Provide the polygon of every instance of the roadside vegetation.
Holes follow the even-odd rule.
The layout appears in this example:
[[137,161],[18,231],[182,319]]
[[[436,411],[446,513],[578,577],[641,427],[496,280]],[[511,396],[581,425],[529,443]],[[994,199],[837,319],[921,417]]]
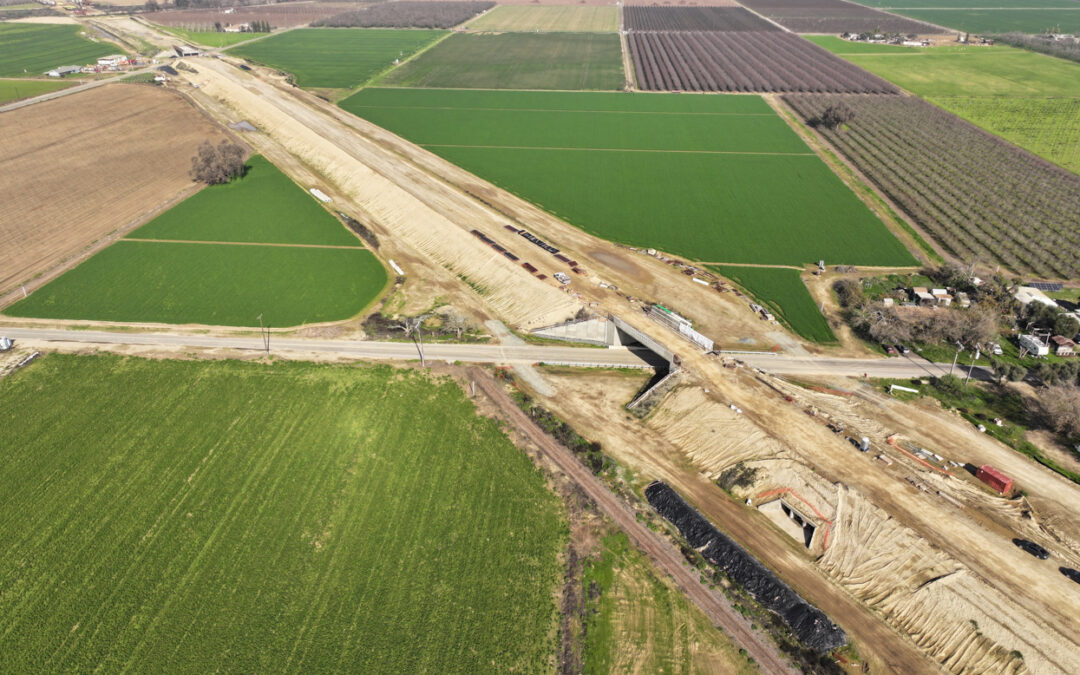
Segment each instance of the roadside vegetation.
[[377,673],[428,672],[550,672],[557,649],[559,554],[568,539],[563,509],[542,475],[490,419],[480,417],[455,383],[415,371],[378,367],[155,360],[102,356],[49,355],[0,383],[3,465],[0,478],[8,513],[0,527],[6,590],[0,598],[0,648],[6,667],[14,671],[122,669],[144,672],[279,669],[290,664],[305,670]]

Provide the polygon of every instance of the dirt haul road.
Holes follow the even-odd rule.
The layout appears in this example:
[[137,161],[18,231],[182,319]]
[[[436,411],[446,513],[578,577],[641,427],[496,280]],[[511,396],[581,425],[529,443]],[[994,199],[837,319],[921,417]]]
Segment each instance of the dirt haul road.
[[628,534],[632,541],[654,561],[659,569],[671,576],[692,601],[696,604],[738,644],[743,647],[765,673],[794,673],[769,640],[750,628],[748,621],[734,610],[723,596],[703,585],[677,549],[660,535],[648,529],[590,472],[565,448],[545,433],[516,406],[499,383],[479,368],[469,368],[470,376],[513,424],[520,431],[540,449],[541,453],[584,490],[603,512]]
[[531,275],[472,236],[467,231],[480,225],[492,230],[502,229],[506,221],[479,203],[449,189],[362,138],[328,116],[312,109],[290,92],[220,59],[191,60],[196,73],[181,72],[206,95],[217,99],[239,119],[245,119],[264,132],[266,138],[320,174],[359,211],[434,264],[451,272],[479,293],[493,313],[513,325],[529,327],[558,322],[573,316],[581,306],[571,296]]

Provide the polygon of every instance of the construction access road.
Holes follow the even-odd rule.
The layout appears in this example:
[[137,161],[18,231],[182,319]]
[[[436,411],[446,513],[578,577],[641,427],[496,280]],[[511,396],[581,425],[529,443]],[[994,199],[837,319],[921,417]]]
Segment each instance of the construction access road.
[[[550,345],[513,345],[433,343],[424,346],[424,357],[431,360],[510,365],[543,363],[558,365],[627,368],[651,368],[648,352],[620,347],[603,349]],[[261,336],[235,336],[198,334],[179,332],[132,332],[27,328],[0,325],[0,334],[36,347],[92,344],[148,347],[174,351],[179,348],[227,349],[243,352],[264,351],[265,345]],[[758,355],[743,353],[736,356],[747,365],[772,373],[794,375],[863,376],[894,378],[926,377],[948,374],[949,366],[919,359],[904,358],[882,359],[853,359],[818,357],[795,357],[771,353]],[[385,342],[286,337],[270,334],[270,352],[277,355],[325,354],[367,360],[420,360],[419,345],[411,342]],[[977,366],[973,377],[989,377],[987,369]],[[966,368],[956,371],[966,373]]]
[[686,565],[685,559],[673,544],[638,520],[633,512],[609,490],[564,447],[547,434],[521,411],[498,382],[482,370],[473,367],[468,374],[516,428],[535,444],[542,454],[580,487],[605,515],[612,519],[631,539],[664,573],[669,574],[690,599],[717,625],[741,645],[764,673],[795,673],[767,637],[752,628],[748,620],[736,612],[729,602],[717,591],[711,590],[701,582],[697,570]]

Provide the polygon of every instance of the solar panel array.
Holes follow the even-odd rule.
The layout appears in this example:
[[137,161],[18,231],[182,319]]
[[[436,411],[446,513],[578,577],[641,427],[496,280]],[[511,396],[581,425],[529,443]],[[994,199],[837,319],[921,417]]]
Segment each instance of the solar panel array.
[[1031,287],[1044,292],[1060,292],[1064,288],[1062,283],[1054,282],[1047,282],[1035,281],[1028,284]]

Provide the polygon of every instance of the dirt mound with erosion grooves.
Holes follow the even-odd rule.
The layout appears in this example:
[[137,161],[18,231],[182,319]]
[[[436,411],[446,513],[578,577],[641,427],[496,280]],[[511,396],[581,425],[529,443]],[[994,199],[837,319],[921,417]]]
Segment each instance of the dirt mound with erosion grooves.
[[[955,673],[996,672],[1067,672],[1065,665],[1075,661],[1075,646],[1004,593],[987,585],[957,560],[937,548],[853,490],[831,484],[798,459],[798,455],[760,430],[752,431],[756,425],[698,390],[685,389],[669,394],[648,423],[688,455],[703,472],[713,477],[739,461],[766,469],[758,474],[752,487],[736,490],[736,496],[745,497],[780,488],[793,488],[833,522],[827,550],[818,563],[832,581],[878,612],[891,625],[912,638],[921,650]],[[760,453],[755,456],[745,438],[761,438]]]
[[317,171],[367,212],[371,219],[439,266],[458,276],[485,299],[486,304],[505,322],[527,327],[544,325],[568,319],[581,307],[573,298],[551,285],[529,275],[471,235],[468,230],[483,225],[496,232],[509,222],[476,203],[462,220],[455,223],[424,201],[440,197],[428,184],[432,180],[414,171],[405,173],[407,182],[390,180],[384,172],[402,169],[388,164],[400,164],[400,159],[369,143],[332,118],[315,112],[283,91],[224,62],[203,60],[197,63],[198,74],[184,73],[204,91],[236,112],[238,119],[247,119],[302,162]]
[[0,292],[47,270],[111,232],[137,222],[195,186],[188,175],[190,159],[203,139],[215,142],[225,137],[219,128],[178,94],[147,86],[116,83],[0,114],[0,277]]

